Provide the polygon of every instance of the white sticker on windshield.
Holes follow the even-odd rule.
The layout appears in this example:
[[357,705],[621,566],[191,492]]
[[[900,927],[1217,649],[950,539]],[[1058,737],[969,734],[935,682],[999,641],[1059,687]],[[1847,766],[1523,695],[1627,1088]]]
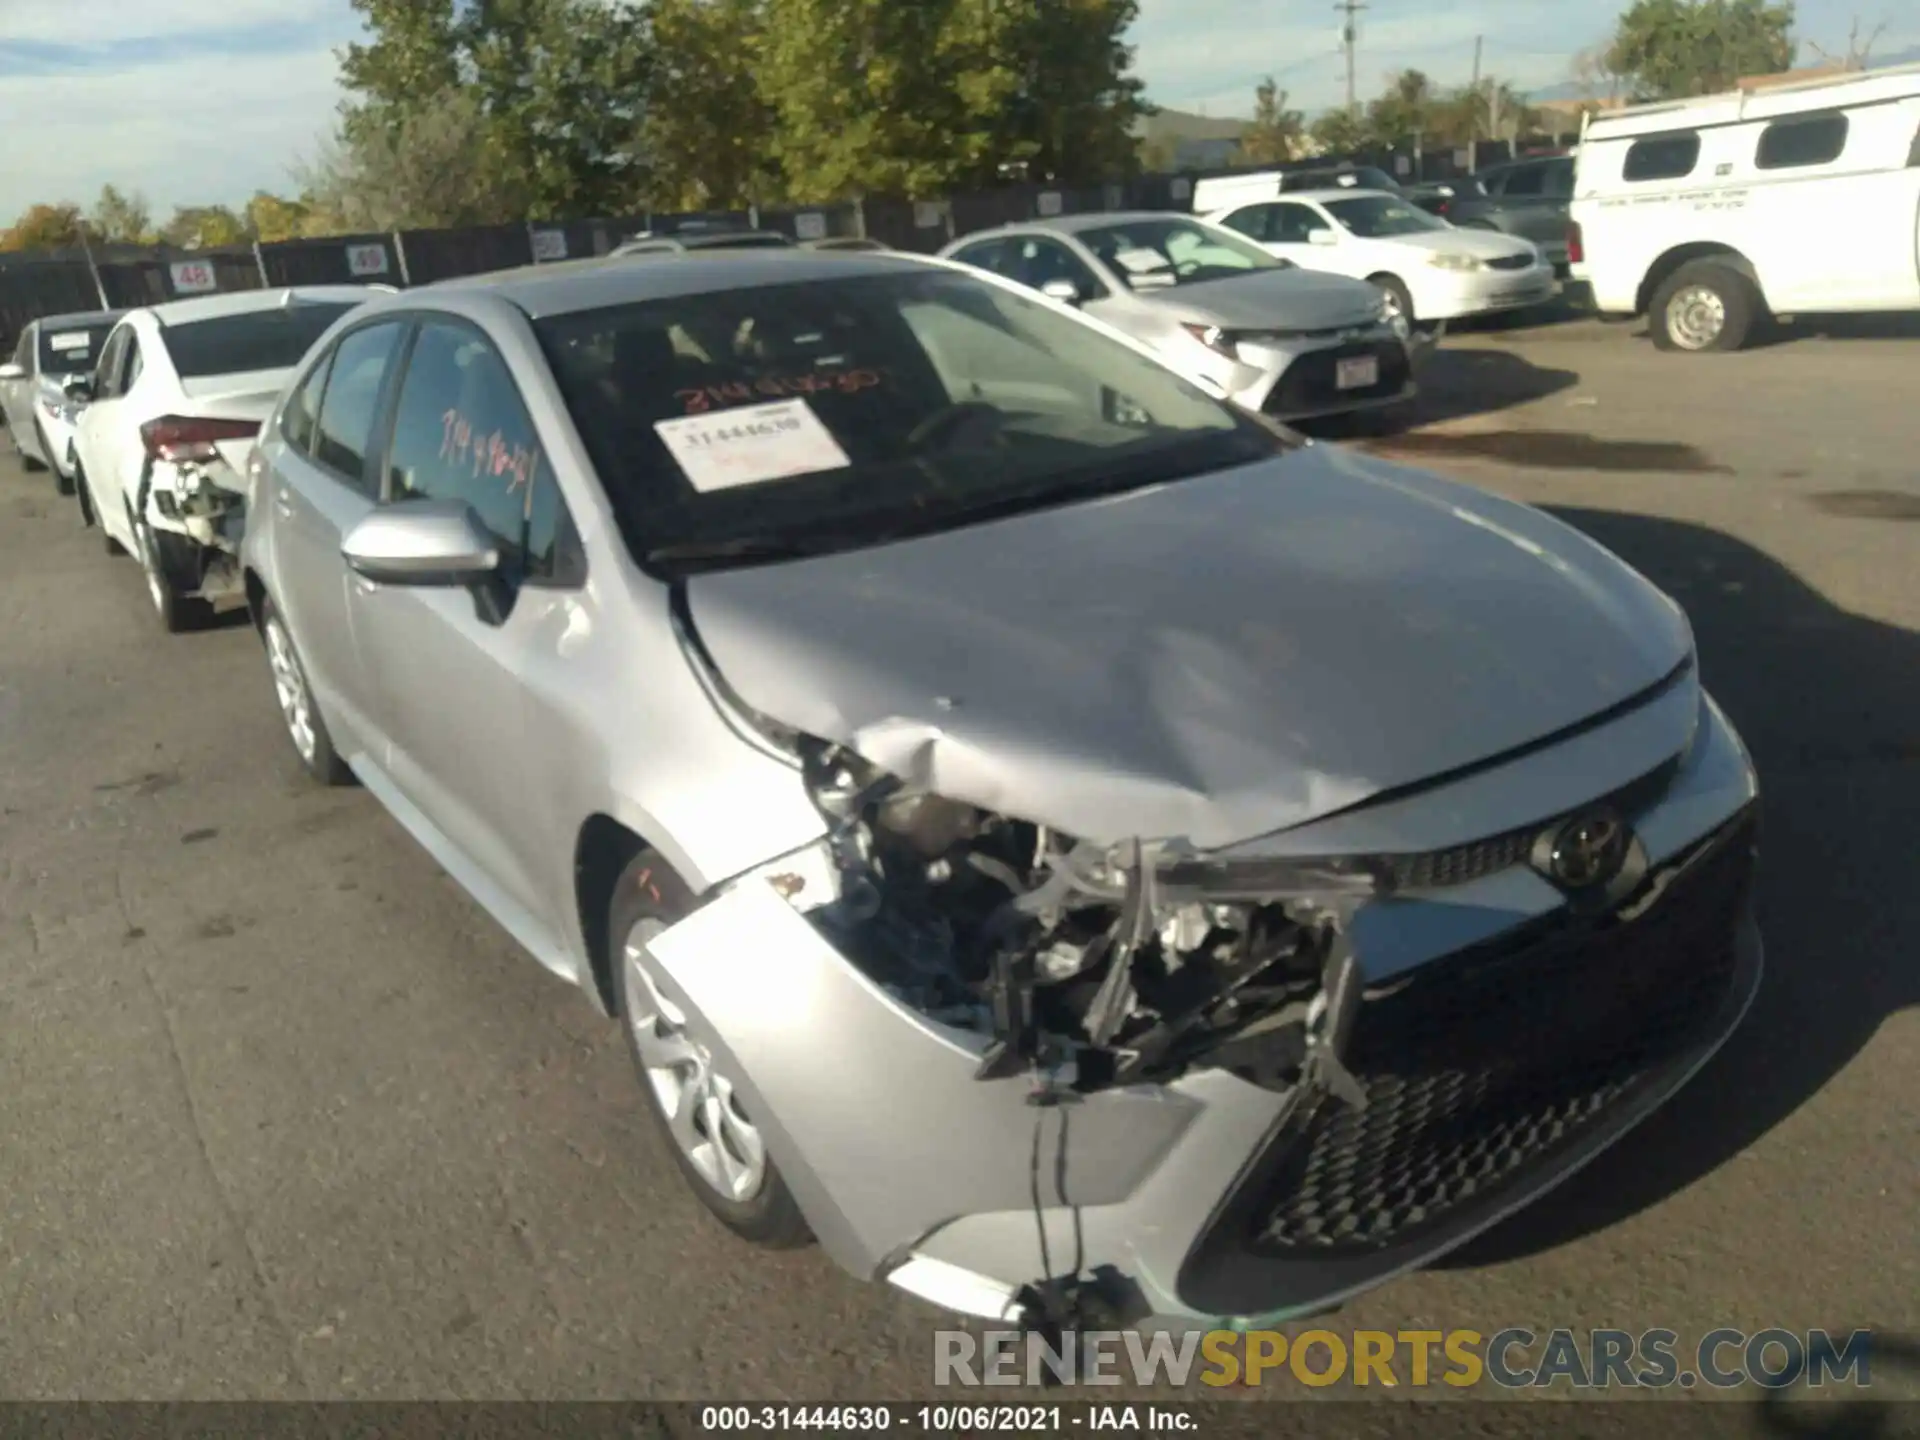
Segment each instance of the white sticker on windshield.
[[85,351],[90,348],[91,335],[83,331],[51,334],[49,338],[50,349],[60,353],[79,351]]
[[1114,262],[1130,273],[1139,275],[1169,268],[1170,262],[1166,256],[1155,250],[1143,248],[1130,248],[1116,252]]
[[655,429],[694,488],[703,493],[848,467],[852,462],[804,399],[794,399],[657,422]]

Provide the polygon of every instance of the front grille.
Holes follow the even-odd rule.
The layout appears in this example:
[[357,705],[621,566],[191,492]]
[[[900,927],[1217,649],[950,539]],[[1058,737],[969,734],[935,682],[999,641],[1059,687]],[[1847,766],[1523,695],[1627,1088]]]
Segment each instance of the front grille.
[[1752,821],[1744,819],[1704,844],[1652,908],[1635,920],[1581,921],[1564,916],[1424,968],[1364,1000],[1354,1024],[1345,1062],[1369,1097],[1364,1110],[1322,1098],[1279,1141],[1283,1162],[1262,1185],[1246,1247],[1266,1257],[1322,1260],[1363,1256],[1415,1240],[1466,1206],[1485,1206],[1502,1190],[1549,1165],[1624,1100],[1665,1078],[1720,1010],[1737,971],[1733,939],[1753,871]]
[[1486,261],[1490,269],[1509,271],[1528,269],[1534,264],[1533,257],[1525,254],[1520,254],[1493,258]]
[[[1306,414],[1398,395],[1406,386],[1410,368],[1404,347],[1396,342],[1360,342],[1303,355],[1291,365],[1270,392],[1262,408],[1265,413],[1278,416]],[[1371,387],[1341,390],[1336,383],[1338,361],[1370,355],[1378,358],[1378,382]]]

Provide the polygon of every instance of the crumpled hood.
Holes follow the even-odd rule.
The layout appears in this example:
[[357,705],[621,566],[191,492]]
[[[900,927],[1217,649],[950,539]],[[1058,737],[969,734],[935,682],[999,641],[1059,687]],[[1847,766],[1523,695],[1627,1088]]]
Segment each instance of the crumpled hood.
[[955,798],[1101,841],[1181,838],[1208,849],[1281,830],[1543,738],[1631,697],[1667,676],[1691,653],[1691,632],[1680,609],[1609,553],[1547,515],[1454,483],[1316,445],[1239,469],[866,550],[690,578],[687,599],[695,628],[722,676],[747,705]]
[[1255,271],[1244,275],[1136,293],[1188,321],[1239,330],[1321,330],[1371,324],[1380,312],[1380,292],[1365,282],[1341,275],[1298,268]]

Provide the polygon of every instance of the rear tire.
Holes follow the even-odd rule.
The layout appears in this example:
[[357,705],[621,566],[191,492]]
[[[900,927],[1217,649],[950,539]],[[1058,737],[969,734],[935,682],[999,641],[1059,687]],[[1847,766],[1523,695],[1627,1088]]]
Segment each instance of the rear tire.
[[82,511],[89,524],[97,525],[105,553],[112,557],[123,556],[128,552],[111,534],[85,471],[76,458],[75,466],[77,486],[83,498]]
[[184,633],[203,627],[211,617],[211,607],[201,598],[187,594],[179,578],[192,568],[197,558],[193,541],[170,533],[156,531],[139,517],[129,516],[148,590],[163,630],[170,634]]
[[93,528],[97,523],[97,519],[93,506],[89,488],[82,474],[76,456],[72,462],[74,477],[73,491],[76,497],[84,528]]
[[[812,1242],[812,1232],[729,1081],[685,1031],[685,1017],[657,988],[647,972],[654,964],[639,948],[647,936],[675,924],[695,908],[695,899],[684,883],[650,852],[642,851],[622,871],[609,906],[608,929],[617,1010],[646,1106],[688,1184],[702,1204],[734,1234],[765,1249],[796,1249]],[[743,1174],[750,1187],[737,1196],[722,1187]],[[684,1118],[676,1124],[663,1091],[678,1101]],[[737,1138],[744,1133],[753,1142],[741,1147]],[[757,1149],[758,1161],[740,1159]]]
[[1752,337],[1765,309],[1754,281],[1733,266],[1718,260],[1697,260],[1683,265],[1657,288],[1651,302],[1648,319],[1649,335],[1658,350],[1697,353],[1727,353],[1742,349]]
[[346,762],[338,755],[313,696],[304,669],[290,633],[270,597],[263,597],[260,606],[260,630],[266,647],[277,698],[287,732],[303,768],[312,779],[325,786],[336,787],[353,784],[354,776]]

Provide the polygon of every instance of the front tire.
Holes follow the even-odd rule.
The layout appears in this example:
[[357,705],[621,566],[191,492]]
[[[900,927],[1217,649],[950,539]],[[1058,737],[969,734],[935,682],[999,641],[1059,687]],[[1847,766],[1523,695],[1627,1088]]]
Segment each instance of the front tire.
[[284,724],[303,768],[312,779],[325,786],[344,786],[353,783],[352,770],[337,753],[314,699],[301,661],[289,631],[270,598],[263,598],[260,609],[260,627]]
[[737,1236],[766,1249],[794,1249],[812,1242],[811,1232],[733,1084],[704,1045],[690,1033],[685,1012],[664,994],[657,965],[645,951],[647,943],[696,908],[694,898],[683,882],[649,852],[641,852],[622,871],[610,903],[607,935],[612,946],[615,1000],[646,1105],[686,1181],[705,1207]]
[[[48,468],[45,462],[28,454],[21,445],[17,436],[9,429],[8,436],[23,470],[29,473],[38,473]],[[36,420],[36,433],[38,433],[38,425]],[[41,446],[44,452],[44,440]]]
[[1403,318],[1410,333],[1417,324],[1417,318],[1410,293],[1404,282],[1394,275],[1386,273],[1369,276],[1369,282],[1382,292],[1388,303],[1387,319]]
[[1649,335],[1658,350],[1695,353],[1732,352],[1745,347],[1763,314],[1762,300],[1751,278],[1722,261],[1702,260],[1685,263],[1654,292],[1649,315]]

